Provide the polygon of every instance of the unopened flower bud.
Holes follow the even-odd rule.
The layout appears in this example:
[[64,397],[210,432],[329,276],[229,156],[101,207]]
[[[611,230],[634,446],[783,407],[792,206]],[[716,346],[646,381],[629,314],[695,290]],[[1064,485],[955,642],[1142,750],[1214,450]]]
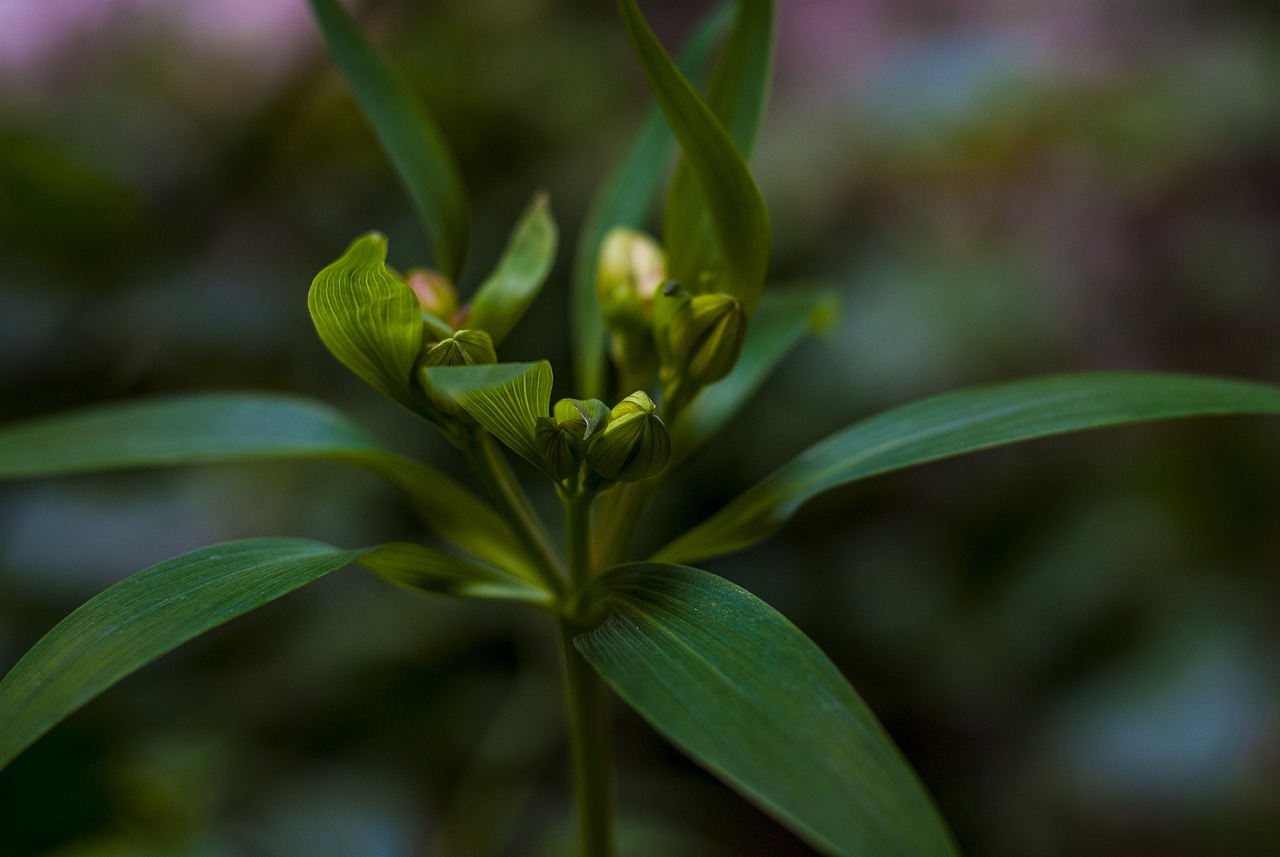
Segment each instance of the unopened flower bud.
[[565,398],[558,401],[553,408],[554,417],[558,424],[570,432],[580,441],[588,441],[597,433],[605,428],[610,418],[611,413],[609,407],[603,402],[597,399],[583,400]]
[[709,294],[693,296],[677,311],[667,330],[671,363],[676,376],[699,387],[716,381],[728,375],[738,359],[746,333],[747,319],[742,303],[729,295]]
[[458,330],[452,336],[428,347],[422,358],[422,366],[448,366],[493,364],[498,361],[490,336],[485,332],[480,330]]
[[535,433],[535,439],[544,456],[547,468],[558,481],[573,476],[584,457],[589,443],[596,433],[604,428],[610,418],[610,409],[603,402],[594,399],[590,400],[562,399],[553,408],[554,417],[539,417]]
[[434,270],[423,268],[417,268],[409,271],[404,277],[405,281],[415,293],[423,309],[438,319],[448,321],[458,308],[457,295],[452,285],[444,275]]
[[631,329],[645,326],[651,314],[652,301],[666,279],[666,261],[662,250],[654,240],[645,234],[625,228],[615,228],[607,234],[602,242],[596,277],[596,294],[608,325],[616,329]]
[[612,408],[609,420],[603,431],[590,444],[587,451],[587,463],[598,476],[623,482],[634,482],[657,475],[664,469],[671,455],[671,441],[666,427],[656,413],[656,406],[645,393],[637,391]]
[[542,453],[547,469],[556,480],[564,480],[576,473],[581,461],[581,453],[578,440],[574,437],[568,428],[557,423],[553,418],[539,416],[535,431],[535,441]]

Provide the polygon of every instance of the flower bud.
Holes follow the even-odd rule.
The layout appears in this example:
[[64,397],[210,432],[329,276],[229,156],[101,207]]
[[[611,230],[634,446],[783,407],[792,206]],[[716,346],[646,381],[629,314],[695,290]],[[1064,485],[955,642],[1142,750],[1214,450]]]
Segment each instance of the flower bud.
[[610,351],[621,383],[641,387],[649,384],[659,363],[651,325],[654,298],[665,281],[666,259],[659,245],[647,235],[630,229],[616,228],[608,233],[602,242],[596,277],[596,293],[606,325],[611,333]]
[[652,238],[639,232],[624,228],[615,228],[608,233],[602,242],[596,277],[596,294],[608,325],[616,329],[632,329],[647,325],[653,300],[666,278],[666,260],[661,248]]
[[737,361],[746,334],[747,318],[741,302],[731,296],[722,294],[694,295],[675,314],[667,330],[672,369],[676,377],[700,387],[727,376]]
[[423,310],[441,320],[448,321],[458,308],[457,294],[449,281],[439,272],[424,268],[417,268],[409,271],[404,277],[405,281],[415,293]]
[[453,336],[431,345],[426,349],[422,359],[422,366],[448,366],[494,364],[498,361],[490,336],[482,330],[458,330]]
[[608,422],[610,415],[609,407],[599,400],[561,399],[553,408],[554,417],[539,417],[535,433],[535,440],[543,454],[546,466],[556,480],[563,480],[573,475],[577,470],[586,453],[589,442]]
[[656,406],[645,393],[639,391],[630,395],[612,409],[608,423],[589,445],[587,452],[587,463],[598,476],[623,482],[634,482],[657,475],[664,469],[671,455],[671,444],[667,429],[656,413]]
[[535,431],[535,442],[542,453],[547,469],[556,480],[562,481],[576,473],[581,461],[581,452],[578,441],[567,427],[559,424],[553,418],[539,416]]

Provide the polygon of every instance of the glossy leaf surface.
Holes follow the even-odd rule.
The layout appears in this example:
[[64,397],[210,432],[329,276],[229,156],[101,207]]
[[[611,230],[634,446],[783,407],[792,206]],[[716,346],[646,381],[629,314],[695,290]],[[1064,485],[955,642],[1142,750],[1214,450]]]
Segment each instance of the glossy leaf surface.
[[458,166],[435,120],[403,79],[366,40],[353,20],[336,0],[309,0],[331,55],[371,123],[411,197],[416,210],[434,241],[438,267],[456,283],[464,263],[469,233],[469,209]]
[[320,403],[287,396],[243,393],[193,395],[119,403],[0,427],[0,479],[37,478],[129,468],[275,459],[325,459],[357,467],[389,481],[405,494],[425,523],[449,541],[504,569],[532,575],[525,552],[507,524],[491,507],[459,482],[419,462],[386,452],[364,431],[331,408]]
[[477,422],[504,444],[541,469],[545,469],[541,452],[535,439],[537,419],[548,415],[553,377],[550,365],[546,360],[533,363],[506,363],[482,366],[435,367],[424,370],[434,388],[449,396],[465,409]]
[[486,331],[495,346],[499,345],[524,314],[539,292],[554,262],[558,238],[557,227],[551,214],[547,196],[539,194],[517,224],[505,249],[494,270],[479,288],[474,298],[465,326]]
[[802,504],[821,492],[863,478],[959,454],[1055,434],[1128,423],[1216,414],[1280,414],[1280,388],[1235,380],[1163,374],[1107,373],[1057,376],[951,392],[887,411],[844,429],[807,450],[708,519],[654,554],[655,561],[688,562],[744,548],[776,531]]
[[418,410],[419,403],[412,387],[413,371],[423,345],[423,316],[419,300],[409,286],[385,269],[387,242],[385,236],[375,232],[357,238],[339,259],[323,269],[314,279],[308,295],[308,307],[319,336],[333,355],[366,382],[411,410]]
[[547,590],[486,564],[413,543],[396,542],[373,549],[358,559],[358,563],[383,578],[400,586],[425,592],[470,598],[512,600],[541,605],[549,605],[553,597]]
[[707,572],[675,565],[636,564],[617,567],[600,579],[601,593],[613,610],[599,628],[575,638],[575,645],[623,699],[677,746],[825,853],[844,856],[944,857],[955,854],[944,826],[925,791],[868,708],[830,660],[786,618],[743,589]]
[[8,763],[53,726],[124,677],[196,636],[349,564],[363,553],[359,550],[342,550],[322,543],[298,539],[269,538],[241,541],[205,548],[155,565],[118,583],[83,605],[51,630],[0,681],[0,768]]
[[[595,196],[578,238],[571,280],[571,324],[574,340],[575,388],[584,398],[604,395],[604,374],[607,333],[595,291],[597,258],[604,235],[617,226],[642,228],[661,182],[666,174],[667,162],[675,144],[660,107],[654,106],[648,113],[629,151],[617,169],[601,187]],[[708,15],[691,37],[679,60],[680,70],[688,80],[702,77],[715,38],[729,19],[733,3],[726,3]]]
[[691,290],[720,292],[736,296],[751,313],[759,300],[769,260],[770,234],[765,204],[744,162],[727,133],[665,52],[633,0],[618,0],[637,57],[707,205],[720,262],[714,280],[704,288],[699,284],[688,284]]

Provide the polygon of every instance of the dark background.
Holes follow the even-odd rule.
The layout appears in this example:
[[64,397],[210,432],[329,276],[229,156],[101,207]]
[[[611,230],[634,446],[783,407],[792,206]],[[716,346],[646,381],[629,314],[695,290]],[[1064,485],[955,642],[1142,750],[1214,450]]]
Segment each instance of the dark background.
[[[830,284],[843,295],[839,324],[796,354],[720,444],[662,503],[654,538],[709,512],[811,442],[861,416],[935,391],[1046,372],[1110,369],[1193,370],[1280,383],[1280,11],[1268,2],[782,0],[775,88],[753,165],[773,215],[775,282]],[[776,539],[707,566],[769,600],[831,653],[917,767],[970,857],[1280,854],[1280,445],[1274,420],[1221,419],[1112,430],[981,454],[870,481],[817,499]],[[324,53],[302,0],[0,0],[0,416],[5,422],[118,398],[203,390],[264,389],[310,394],[341,406],[396,448],[452,469],[446,444],[343,370],[321,347],[304,308],[309,279],[363,230],[386,231],[398,268],[429,262],[429,247],[390,168]],[[540,615],[403,593],[351,569],[224,627],[136,674],[57,728],[0,775],[0,857],[140,855],[556,855],[568,816],[553,634]],[[505,346],[503,359],[551,358],[567,389],[566,265],[590,192],[627,146],[646,99],[612,4],[577,0],[478,0],[424,4],[386,1],[362,4],[361,21],[430,103],[459,157],[474,205],[474,236],[463,292],[484,275],[527,199],[548,189],[564,236],[559,265],[538,305]],[[289,533],[351,546],[420,535],[394,493],[368,477],[332,466],[285,464],[182,469],[0,486],[0,669],[84,599],[150,563],[223,539]],[[619,729],[621,814],[630,855],[803,855],[811,852],[621,711]],[[645,2],[660,34],[675,45],[707,4]]]

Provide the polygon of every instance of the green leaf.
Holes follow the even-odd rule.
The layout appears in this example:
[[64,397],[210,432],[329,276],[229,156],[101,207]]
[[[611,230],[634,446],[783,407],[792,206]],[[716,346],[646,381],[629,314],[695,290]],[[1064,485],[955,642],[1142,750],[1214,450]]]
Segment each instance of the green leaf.
[[[774,8],[772,0],[739,0],[736,24],[726,44],[706,97],[707,106],[726,130],[745,161],[750,155],[764,110],[772,70]],[[715,269],[716,255],[707,209],[687,159],[682,159],[675,172],[664,209],[663,242],[668,254],[671,276],[694,292],[698,291],[701,272]]]
[[546,194],[538,194],[515,227],[505,251],[490,275],[479,288],[464,326],[486,331],[496,347],[505,338],[535,299],[554,263],[558,236]]
[[784,617],[745,590],[702,570],[672,565],[634,564],[617,567],[599,579],[600,592],[613,611],[601,626],[574,639],[578,649],[627,703],[681,749],[823,852],[843,857],[955,855],[948,833],[921,784],[857,693],[820,649]]
[[128,468],[274,459],[324,459],[355,466],[385,479],[402,490],[426,524],[456,545],[499,567],[536,579],[525,550],[503,518],[465,486],[424,464],[386,452],[365,432],[327,405],[298,398],[263,394],[206,394],[120,403],[0,427],[0,479],[48,477]]
[[800,506],[821,492],[863,478],[959,454],[1066,432],[1137,422],[1217,414],[1280,414],[1280,388],[1235,380],[1165,374],[1107,373],[1058,376],[970,389],[937,396],[887,411],[837,432],[788,463],[708,519],[654,554],[655,561],[686,562],[727,553],[751,545],[776,531]]
[[280,458],[319,458],[342,452],[381,453],[381,445],[337,411],[322,403],[281,395],[244,393],[183,396],[117,403],[0,427],[0,479],[35,478],[127,468]]
[[423,370],[433,388],[452,398],[483,427],[510,448],[546,472],[541,452],[535,438],[538,418],[548,416],[550,405],[550,395],[553,379],[550,365],[546,360],[535,363],[505,363],[490,365],[433,367]]
[[726,293],[740,299],[750,314],[760,298],[768,265],[770,234],[765,204],[744,162],[727,133],[668,56],[652,32],[633,0],[619,0],[619,5],[638,59],[695,179],[698,188],[708,206],[719,262],[718,268],[710,284],[684,283],[692,291]]
[[364,38],[355,23],[336,0],[309,0],[333,59],[360,104],[402,180],[429,235],[434,239],[438,267],[452,280],[457,282],[466,255],[469,227],[468,203],[458,166],[435,120],[403,79]]
[[88,601],[49,632],[0,681],[0,768],[6,765],[52,727],[124,677],[198,635],[348,565],[364,553],[360,550],[342,550],[322,543],[299,539],[263,538],[212,546],[171,559],[131,576]]
[[739,358],[731,373],[722,380],[703,389],[689,407],[681,411],[672,427],[673,458],[668,468],[673,470],[694,455],[736,416],[769,376],[778,363],[791,352],[807,332],[822,325],[834,311],[835,299],[831,292],[793,289],[766,291],[749,329]]
[[385,579],[400,586],[425,592],[479,599],[515,600],[542,606],[549,606],[553,597],[549,591],[489,565],[412,543],[398,542],[381,546],[359,558],[358,563]]
[[[578,238],[572,273],[571,327],[573,331],[576,390],[585,398],[598,397],[604,394],[605,353],[607,333],[595,291],[596,269],[601,244],[608,231],[620,226],[638,228],[643,226],[665,171],[674,142],[660,107],[654,106],[648,113],[628,153],[618,168],[600,188],[594,198]],[[680,58],[679,66],[683,74],[691,80],[701,77],[716,37],[728,21],[733,3],[725,3],[709,14],[694,32]]]
[[413,372],[423,345],[423,314],[418,299],[409,286],[385,269],[387,246],[386,237],[374,231],[356,239],[339,259],[325,268],[315,277],[308,295],[308,306],[318,334],[335,357],[369,384],[411,410],[420,412],[421,404],[413,384]]

